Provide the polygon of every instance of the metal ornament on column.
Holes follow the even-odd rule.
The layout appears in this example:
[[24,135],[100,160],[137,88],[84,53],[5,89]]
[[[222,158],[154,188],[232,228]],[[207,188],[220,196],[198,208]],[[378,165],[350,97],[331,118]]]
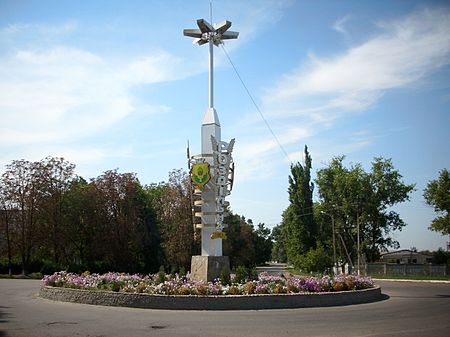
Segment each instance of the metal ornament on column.
[[234,165],[231,154],[234,144],[234,138],[228,143],[221,140],[221,128],[217,112],[214,107],[213,76],[213,53],[214,45],[218,46],[226,39],[236,39],[240,33],[227,30],[232,26],[229,20],[213,26],[204,19],[198,19],[197,24],[200,29],[187,29],[183,30],[184,35],[195,38],[193,43],[200,45],[209,43],[209,106],[204,116],[201,129],[202,137],[201,143],[202,153],[189,158],[191,170],[191,178],[195,187],[194,192],[193,210],[196,228],[201,228],[201,246],[202,256],[222,256],[222,239],[226,239],[226,235],[222,230],[227,227],[223,222],[226,207],[230,204],[225,199],[230,193],[233,185]]

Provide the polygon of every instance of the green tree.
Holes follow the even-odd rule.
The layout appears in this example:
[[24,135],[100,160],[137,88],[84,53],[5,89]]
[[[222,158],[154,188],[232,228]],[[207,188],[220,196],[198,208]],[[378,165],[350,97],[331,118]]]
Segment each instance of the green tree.
[[266,227],[264,223],[259,223],[256,229],[253,230],[253,241],[255,249],[255,262],[257,265],[265,263],[271,260],[271,256],[273,243],[270,229]]
[[329,252],[331,257],[333,244],[332,229],[331,215],[324,208],[322,204],[318,202],[314,202],[313,207],[314,217],[314,221],[317,228],[317,237],[316,244],[320,243]]
[[253,225],[251,220],[246,220],[244,216],[237,215],[228,210],[227,215],[224,220],[224,223],[228,225],[227,229],[225,231],[227,235],[227,239],[223,241],[223,252],[225,256],[229,256],[231,267],[243,266],[252,267],[256,264],[256,252],[254,242]]
[[191,257],[198,248],[194,240],[194,231],[192,222],[192,218],[190,198],[190,178],[184,170],[172,170],[169,174],[169,178],[168,182],[148,187],[148,192],[151,197],[152,203],[156,211],[162,243],[164,263],[170,270],[178,271],[182,268],[186,270],[190,269]]
[[148,205],[140,183],[134,173],[119,173],[115,170],[105,172],[91,182],[90,198],[94,213],[90,219],[93,228],[95,228],[97,249],[95,253],[98,259],[110,266],[117,271],[124,271],[135,272],[143,269],[143,240],[148,229],[147,209]]
[[447,169],[444,169],[439,172],[439,177],[437,180],[433,180],[428,183],[423,195],[428,205],[432,206],[439,215],[432,222],[429,229],[435,231],[440,232],[444,235],[450,235],[450,174]]
[[379,258],[379,251],[386,251],[390,247],[398,248],[399,244],[390,234],[395,231],[401,231],[406,225],[397,212],[390,210],[394,205],[410,200],[409,195],[414,190],[415,184],[407,184],[402,181],[403,176],[394,167],[391,159],[386,159],[379,157],[375,157],[372,163],[372,168],[369,174],[369,185],[365,192],[367,194],[366,198],[361,198],[367,207],[367,211],[364,206],[359,214],[361,215],[360,222],[362,233],[365,237],[364,251],[368,260],[373,261]]
[[39,209],[40,236],[40,241],[43,247],[48,251],[47,255],[51,256],[54,264],[57,265],[70,259],[70,253],[66,250],[69,246],[64,233],[67,224],[64,221],[64,213],[63,208],[65,195],[75,177],[74,171],[75,165],[61,158],[51,157],[47,157],[44,159],[35,163],[35,175],[38,185],[39,196],[37,200],[37,205]]
[[[9,206],[9,202],[6,198],[4,191],[3,180],[0,180],[0,233],[3,233],[0,237],[0,249],[5,246],[8,263],[8,273],[10,278],[12,275],[12,265],[13,249],[12,236],[12,220],[14,212]],[[0,250],[0,256],[4,256],[2,255],[5,254],[4,250]]]
[[344,156],[333,158],[328,167],[318,171],[316,181],[323,210],[334,217],[336,228],[339,255],[351,265],[357,260],[357,254],[358,232],[360,237],[360,252],[364,252],[369,261],[375,260],[381,251],[387,250],[388,247],[398,247],[398,243],[391,235],[392,231],[401,230],[406,224],[397,213],[389,209],[396,204],[409,200],[409,194],[414,188],[413,184],[408,185],[403,182],[401,174],[394,168],[391,159],[375,158],[372,164],[371,172],[365,172],[361,164],[353,164],[348,168],[343,165]]
[[308,252],[310,248],[315,247],[317,233],[314,222],[313,215],[313,203],[312,198],[314,186],[311,181],[311,174],[312,160],[309,154],[307,146],[304,147],[304,164],[297,163],[291,166],[291,174],[289,177],[289,186],[288,191],[290,204],[283,214],[282,227],[284,232],[285,246],[288,260],[292,262],[296,261],[299,256]]
[[67,256],[70,257],[66,262],[71,268],[75,268],[77,272],[87,270],[89,265],[94,260],[94,256],[96,233],[92,218],[95,213],[90,198],[90,190],[94,187],[90,184],[88,184],[86,180],[80,177],[76,177],[71,183],[65,194],[62,207],[64,228],[63,235],[65,239]]
[[284,232],[281,226],[282,225],[276,225],[272,230],[272,235],[273,243],[271,259],[275,261],[283,263],[287,262],[287,256],[285,247],[285,243]]
[[23,274],[26,274],[31,261],[35,257],[39,242],[38,239],[39,207],[38,209],[39,194],[37,174],[37,164],[24,160],[15,160],[6,166],[6,170],[1,178],[2,191],[3,197],[4,215],[8,216],[8,232],[10,244],[14,246],[19,255],[21,262]]
[[441,248],[438,249],[438,250],[432,253],[433,257],[433,263],[438,264],[445,264],[450,267],[450,252],[446,251],[445,251]]

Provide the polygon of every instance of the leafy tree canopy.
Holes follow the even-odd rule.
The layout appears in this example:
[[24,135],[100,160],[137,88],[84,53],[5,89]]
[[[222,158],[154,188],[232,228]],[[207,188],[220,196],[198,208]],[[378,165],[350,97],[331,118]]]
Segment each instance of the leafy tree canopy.
[[450,173],[446,168],[440,171],[438,179],[430,181],[424,191],[424,197],[426,201],[430,206],[434,207],[435,212],[442,214],[435,218],[432,222],[429,228],[434,231],[440,232],[444,235],[450,234],[450,215],[449,217],[450,209]]
[[319,191],[319,196],[323,209],[334,216],[340,240],[343,244],[346,257],[350,261],[356,254],[356,236],[359,228],[362,249],[370,261],[375,260],[381,250],[385,250],[389,247],[398,247],[398,242],[390,236],[392,231],[401,230],[406,224],[395,211],[390,210],[393,205],[409,200],[409,194],[414,188],[414,184],[405,184],[402,180],[402,175],[394,167],[391,160],[378,157],[373,160],[370,172],[366,172],[360,164],[351,164],[349,168],[344,166],[344,156],[334,157],[327,167],[318,171],[316,181]]
[[313,203],[312,198],[314,186],[311,181],[311,176],[312,160],[306,145],[304,151],[304,164],[298,163],[291,165],[291,174],[288,179],[289,183],[288,191],[290,204],[287,209],[283,212],[283,219],[281,227],[284,232],[283,238],[288,260],[292,262],[296,261],[300,255],[307,253],[309,249],[315,246],[317,237],[317,233],[313,218]]

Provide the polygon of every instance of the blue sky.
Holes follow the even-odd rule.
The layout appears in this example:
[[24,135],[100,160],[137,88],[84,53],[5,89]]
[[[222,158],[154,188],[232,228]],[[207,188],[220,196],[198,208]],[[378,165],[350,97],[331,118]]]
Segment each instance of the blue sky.
[[[230,200],[233,211],[270,227],[280,222],[282,212],[288,205],[287,188],[290,162],[302,161],[302,149],[307,143],[313,160],[313,170],[324,168],[333,156],[346,155],[348,163],[361,163],[368,171],[375,156],[390,157],[406,183],[417,183],[411,201],[395,207],[409,226],[395,236],[403,248],[434,249],[444,247],[448,239],[427,229],[435,214],[421,196],[428,181],[437,178],[439,170],[450,167],[450,5],[446,1],[212,1],[214,23],[227,19],[233,22],[232,30],[240,32],[239,39],[226,42],[225,48],[249,90],[289,157],[285,156],[252,103],[221,48],[215,48],[215,105],[221,122],[223,140],[236,139],[234,158],[236,165],[235,185]],[[200,152],[200,124],[208,103],[208,48],[194,45],[182,33],[183,28],[196,28],[196,18],[210,19],[210,1],[0,1],[0,173],[13,159],[39,160],[49,155],[62,156],[77,166],[77,173],[86,178],[96,177],[106,170],[118,168],[120,172],[136,172],[142,184],[167,180],[169,170],[186,167],[186,142],[190,141],[192,154]]]

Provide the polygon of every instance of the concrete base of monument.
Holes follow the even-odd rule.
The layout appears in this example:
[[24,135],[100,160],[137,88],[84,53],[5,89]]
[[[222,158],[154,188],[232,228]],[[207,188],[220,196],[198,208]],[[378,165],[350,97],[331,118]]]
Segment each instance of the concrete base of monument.
[[227,273],[229,276],[230,270],[229,256],[198,256],[192,256],[191,263],[191,278],[195,280],[202,281],[212,281],[215,279],[220,278],[222,273]]
[[384,299],[380,287],[354,291],[350,291],[323,293],[311,293],[270,295],[260,294],[256,295],[196,296],[168,295],[157,295],[103,291],[82,290],[45,286],[40,289],[40,297],[50,300],[108,306],[116,306],[151,309],[188,310],[249,310],[272,309],[287,309],[298,308],[339,306],[374,302]]

